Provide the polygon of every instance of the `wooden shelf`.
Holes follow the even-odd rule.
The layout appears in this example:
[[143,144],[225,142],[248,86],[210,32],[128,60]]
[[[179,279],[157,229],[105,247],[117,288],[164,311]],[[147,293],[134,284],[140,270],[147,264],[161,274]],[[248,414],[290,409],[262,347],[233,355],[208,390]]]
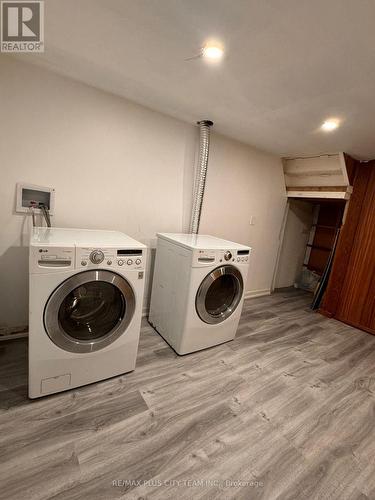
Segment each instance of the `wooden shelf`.
[[315,271],[320,277],[323,274],[324,270],[325,269],[317,266],[313,266],[308,264],[303,264],[303,266],[312,271]]
[[340,226],[333,226],[317,224],[313,224],[312,226],[317,228],[328,229],[336,230],[339,229]]
[[331,252],[332,248],[327,247],[319,246],[312,244],[307,244],[306,246],[310,247],[310,248],[319,250]]

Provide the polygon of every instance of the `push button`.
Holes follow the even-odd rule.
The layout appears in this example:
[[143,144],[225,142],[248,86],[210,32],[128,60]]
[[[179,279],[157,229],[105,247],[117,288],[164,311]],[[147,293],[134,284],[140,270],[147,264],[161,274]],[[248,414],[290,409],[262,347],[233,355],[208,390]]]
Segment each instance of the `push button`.
[[118,265],[121,266],[125,263],[124,262],[123,260],[118,260]]

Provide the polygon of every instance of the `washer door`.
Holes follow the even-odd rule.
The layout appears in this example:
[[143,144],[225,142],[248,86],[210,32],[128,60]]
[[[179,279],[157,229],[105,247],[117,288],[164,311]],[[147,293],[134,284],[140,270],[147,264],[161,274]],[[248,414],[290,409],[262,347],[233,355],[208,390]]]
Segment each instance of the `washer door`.
[[225,265],[214,270],[204,278],[198,290],[196,297],[196,309],[199,316],[204,322],[211,324],[216,324],[222,322],[232,315],[240,302],[243,294],[243,280],[240,271],[233,266],[229,265]]
[[134,314],[136,301],[133,289],[125,278],[115,273],[104,270],[80,272],[67,279],[51,294],[44,311],[44,323],[47,333],[52,341],[59,347],[69,352],[80,353],[97,351],[109,345],[121,336],[126,330]]

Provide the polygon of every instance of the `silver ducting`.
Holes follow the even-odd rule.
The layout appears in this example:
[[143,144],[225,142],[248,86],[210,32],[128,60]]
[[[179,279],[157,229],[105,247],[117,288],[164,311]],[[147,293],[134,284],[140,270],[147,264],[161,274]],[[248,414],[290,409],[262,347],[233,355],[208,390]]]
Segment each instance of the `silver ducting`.
[[199,156],[194,187],[194,192],[190,230],[189,232],[193,234],[197,234],[199,230],[199,226],[200,222],[203,199],[205,188],[209,153],[210,133],[210,128],[213,124],[213,122],[209,120],[205,120],[198,122],[200,129]]

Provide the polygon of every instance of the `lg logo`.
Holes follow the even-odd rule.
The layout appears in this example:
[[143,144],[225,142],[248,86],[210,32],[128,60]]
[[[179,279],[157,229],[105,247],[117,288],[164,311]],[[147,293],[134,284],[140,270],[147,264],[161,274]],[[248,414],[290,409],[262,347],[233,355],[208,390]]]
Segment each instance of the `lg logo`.
[[43,1],[25,1],[21,2],[11,1],[1,1],[1,52],[44,52],[44,34],[43,30],[44,20],[44,5]]

